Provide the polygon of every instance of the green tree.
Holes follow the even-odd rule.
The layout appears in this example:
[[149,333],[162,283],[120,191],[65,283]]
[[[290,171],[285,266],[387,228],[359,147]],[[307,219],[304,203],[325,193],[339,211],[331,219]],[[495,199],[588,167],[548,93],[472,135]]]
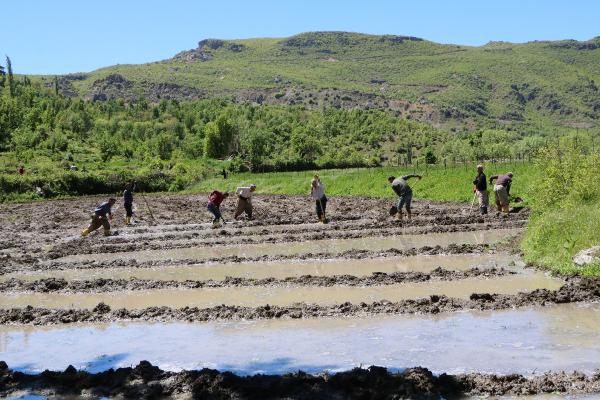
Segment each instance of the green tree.
[[6,57],[6,61],[8,80],[9,96],[13,97],[15,93],[14,82],[13,72],[12,68],[12,64],[10,59],[7,55]]
[[4,66],[0,65],[0,87],[4,87],[5,80],[6,78],[6,74]]
[[207,157],[214,158],[219,158],[227,156],[233,143],[234,138],[237,133],[235,127],[226,117],[222,115],[215,121],[207,123],[204,128],[205,138],[204,153]]

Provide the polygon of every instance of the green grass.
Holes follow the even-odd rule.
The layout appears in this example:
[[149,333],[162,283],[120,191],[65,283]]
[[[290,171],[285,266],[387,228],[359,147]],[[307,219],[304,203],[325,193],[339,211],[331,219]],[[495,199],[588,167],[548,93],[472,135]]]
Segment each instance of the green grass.
[[[398,176],[415,173],[423,176],[422,181],[410,180],[414,195],[418,198],[446,201],[471,202],[473,198],[472,184],[475,174],[474,165],[468,166],[453,166],[446,169],[442,166],[413,168],[408,169],[399,167],[362,168],[339,170],[325,170],[317,171],[326,187],[326,193],[330,196],[352,196],[395,197],[386,178],[391,175]],[[215,189],[233,191],[238,186],[253,183],[257,185],[257,192],[268,194],[306,195],[310,192],[310,182],[315,171],[285,172],[254,174],[247,173],[233,174],[227,180],[217,177],[206,179],[192,186],[188,192],[209,192]],[[524,197],[536,176],[536,171],[532,164],[512,163],[514,164],[491,164],[486,167],[487,176],[512,171],[515,175],[513,187],[511,191],[512,195]]]
[[575,265],[572,261],[572,256],[581,250],[600,244],[600,200],[590,204],[575,206],[534,215],[531,219],[524,239],[522,243],[522,247],[525,253],[525,260],[544,267],[558,274],[569,275],[578,274],[590,276],[600,276],[600,263],[587,266],[582,268]]
[[530,220],[522,246],[526,260],[558,274],[600,275],[600,263],[578,268],[572,261],[572,257],[579,251],[600,244],[600,154],[591,153],[582,148],[578,149],[563,145],[551,147],[542,152],[536,164],[543,179],[534,182],[531,188],[531,203],[534,211]]

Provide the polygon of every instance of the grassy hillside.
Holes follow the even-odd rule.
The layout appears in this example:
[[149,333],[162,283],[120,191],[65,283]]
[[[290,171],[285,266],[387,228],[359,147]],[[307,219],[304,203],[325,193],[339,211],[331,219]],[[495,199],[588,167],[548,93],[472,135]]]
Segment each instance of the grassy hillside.
[[459,127],[486,124],[512,125],[530,130],[567,124],[591,122],[600,115],[600,93],[597,86],[600,76],[600,37],[584,42],[573,41],[533,42],[522,44],[498,42],[476,47],[440,44],[416,38],[387,35],[382,36],[340,32],[313,32],[282,39],[256,39],[225,41],[213,39],[201,41],[197,48],[179,53],[171,59],[148,64],[112,66],[88,73],[69,75],[60,80],[63,92],[99,99],[115,97],[135,98],[142,96],[155,100],[168,97],[184,99],[219,96],[233,96],[236,100],[285,104],[302,104],[308,107],[332,106],[388,109],[407,117]]

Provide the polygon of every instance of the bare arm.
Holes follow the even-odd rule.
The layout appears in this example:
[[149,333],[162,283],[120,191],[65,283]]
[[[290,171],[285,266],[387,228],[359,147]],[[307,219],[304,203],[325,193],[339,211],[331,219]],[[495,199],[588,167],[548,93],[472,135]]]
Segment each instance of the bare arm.
[[411,178],[416,178],[420,180],[421,178],[422,180],[422,176],[414,174],[410,174],[410,175],[403,176],[402,178],[406,180],[410,179]]
[[494,182],[492,181],[498,178],[498,175],[494,175],[489,178],[489,183],[491,184]]

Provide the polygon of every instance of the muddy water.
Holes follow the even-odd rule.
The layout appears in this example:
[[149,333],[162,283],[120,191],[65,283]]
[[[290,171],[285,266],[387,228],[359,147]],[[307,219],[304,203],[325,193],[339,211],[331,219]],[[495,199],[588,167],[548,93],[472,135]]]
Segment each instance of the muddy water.
[[150,260],[171,259],[203,259],[216,257],[231,256],[249,257],[264,255],[287,255],[326,252],[336,253],[354,249],[361,250],[383,250],[391,248],[404,249],[426,246],[446,246],[450,244],[468,244],[491,243],[504,239],[509,236],[518,234],[519,229],[500,229],[484,231],[441,233],[434,233],[423,235],[404,235],[392,237],[372,237],[355,239],[316,240],[312,241],[285,243],[267,243],[225,246],[211,246],[171,249],[167,250],[146,250],[124,253],[84,254],[72,255],[58,259],[67,262],[91,260],[104,261],[136,259],[141,262]]
[[396,369],[415,366],[427,367],[436,373],[484,372],[501,374],[520,373],[527,375],[552,370],[579,371],[590,373],[600,366],[600,304],[584,306],[565,305],[548,308],[494,312],[459,313],[436,317],[405,316],[314,320],[284,320],[274,321],[148,324],[116,324],[61,327],[0,327],[0,357],[13,368],[30,372],[46,369],[64,370],[69,364],[92,371],[99,371],[114,367],[135,365],[141,360],[147,360],[165,370],[197,369],[207,367],[233,371],[242,374],[289,372],[300,369],[310,372],[346,370],[358,366],[378,365]]
[[404,257],[395,257],[355,260],[312,260],[268,262],[188,265],[184,266],[169,266],[149,268],[102,268],[38,271],[22,273],[13,273],[0,276],[0,281],[16,278],[26,280],[32,280],[46,278],[63,278],[67,280],[81,280],[101,278],[124,279],[132,278],[162,280],[222,280],[227,277],[257,278],[258,279],[272,277],[280,279],[302,275],[327,276],[347,274],[357,276],[369,275],[375,272],[406,272],[411,271],[428,272],[440,266],[449,270],[465,270],[476,267],[481,268],[510,268],[514,265],[521,267],[525,265],[515,256],[500,254],[462,254],[458,255],[424,255]]
[[99,293],[22,293],[18,294],[4,293],[0,296],[0,305],[4,308],[31,306],[55,308],[92,308],[100,302],[104,302],[113,308],[142,308],[156,306],[182,307],[186,306],[209,307],[224,304],[228,305],[257,306],[268,304],[275,305],[289,305],[299,302],[327,304],[371,302],[381,300],[395,301],[422,298],[434,294],[467,299],[472,292],[510,294],[542,288],[554,290],[559,288],[564,282],[537,272],[528,271],[522,274],[484,279],[469,279],[453,281],[433,281],[382,286],[350,287],[341,286],[323,287],[240,287],[189,289],[169,289]]

